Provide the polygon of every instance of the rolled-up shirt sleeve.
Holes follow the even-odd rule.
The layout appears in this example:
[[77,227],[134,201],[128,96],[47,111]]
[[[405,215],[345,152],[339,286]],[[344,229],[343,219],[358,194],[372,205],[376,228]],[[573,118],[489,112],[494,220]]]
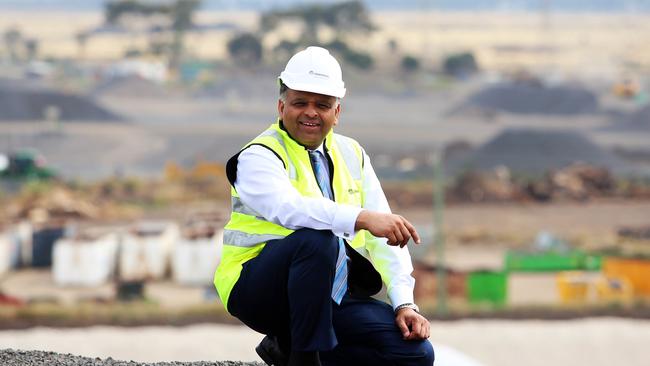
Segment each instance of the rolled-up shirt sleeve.
[[259,215],[269,221],[290,229],[310,228],[320,230],[331,230],[334,234],[350,241],[355,235],[354,228],[357,217],[362,209],[351,205],[340,204],[325,198],[304,197],[292,185],[281,160],[272,152],[263,146],[253,145],[243,151],[238,157],[237,174],[235,188],[242,201]]
[[[413,293],[415,281],[411,274],[413,270],[411,259],[407,246],[401,248],[398,246],[388,246],[386,238],[378,238],[366,231],[366,247],[373,263],[380,273],[383,281],[387,287],[387,294],[394,309],[401,304],[414,302]],[[365,198],[364,209],[387,213],[391,213],[391,211],[383,190],[367,155],[364,155],[364,186]]]

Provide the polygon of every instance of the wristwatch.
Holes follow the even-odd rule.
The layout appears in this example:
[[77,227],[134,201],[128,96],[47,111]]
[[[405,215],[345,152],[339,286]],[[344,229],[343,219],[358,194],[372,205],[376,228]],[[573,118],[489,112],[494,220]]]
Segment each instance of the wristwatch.
[[412,303],[403,303],[395,308],[395,313],[396,313],[400,310],[406,308],[408,308],[412,309],[418,313],[419,313],[419,308],[416,304]]

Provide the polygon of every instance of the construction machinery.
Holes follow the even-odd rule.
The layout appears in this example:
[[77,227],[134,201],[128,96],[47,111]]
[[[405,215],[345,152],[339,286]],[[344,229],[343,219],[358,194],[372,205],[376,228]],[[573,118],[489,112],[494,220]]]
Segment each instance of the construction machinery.
[[5,154],[0,153],[0,180],[7,181],[7,180],[20,181],[45,180],[49,180],[55,178],[57,174],[53,169],[47,166],[44,157],[39,153],[33,150],[21,150]]

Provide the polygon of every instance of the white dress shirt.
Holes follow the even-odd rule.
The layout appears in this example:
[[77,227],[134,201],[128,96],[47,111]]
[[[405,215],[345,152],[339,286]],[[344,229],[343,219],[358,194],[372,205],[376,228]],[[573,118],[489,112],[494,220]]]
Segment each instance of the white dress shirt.
[[[308,228],[320,230],[331,230],[335,235],[351,241],[357,233],[354,229],[357,217],[362,208],[335,202],[326,198],[315,198],[302,196],[292,185],[282,162],[273,152],[263,146],[252,145],[239,155],[235,188],[244,203],[267,220],[293,230]],[[376,268],[386,268],[380,273],[387,288],[388,296],[394,308],[403,303],[413,303],[413,291],[415,281],[411,275],[413,268],[407,247],[402,248],[386,245],[386,238],[377,238],[366,231],[366,251]],[[363,208],[369,210],[390,213],[389,205],[368,157],[364,151],[364,180],[365,204]],[[322,144],[317,150],[323,152]]]

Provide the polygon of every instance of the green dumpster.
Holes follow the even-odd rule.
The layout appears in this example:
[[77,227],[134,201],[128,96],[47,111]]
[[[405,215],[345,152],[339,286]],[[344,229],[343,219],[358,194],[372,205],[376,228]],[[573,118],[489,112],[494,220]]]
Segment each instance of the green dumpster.
[[467,277],[467,287],[468,299],[471,304],[485,304],[485,303],[496,306],[502,306],[506,304],[507,294],[507,283],[508,277],[507,272],[480,271],[470,273]]
[[601,270],[601,257],[588,254],[582,251],[575,250],[567,252],[554,252],[556,251],[542,252],[508,251],[505,260],[505,270],[510,271],[536,272],[553,271]]

